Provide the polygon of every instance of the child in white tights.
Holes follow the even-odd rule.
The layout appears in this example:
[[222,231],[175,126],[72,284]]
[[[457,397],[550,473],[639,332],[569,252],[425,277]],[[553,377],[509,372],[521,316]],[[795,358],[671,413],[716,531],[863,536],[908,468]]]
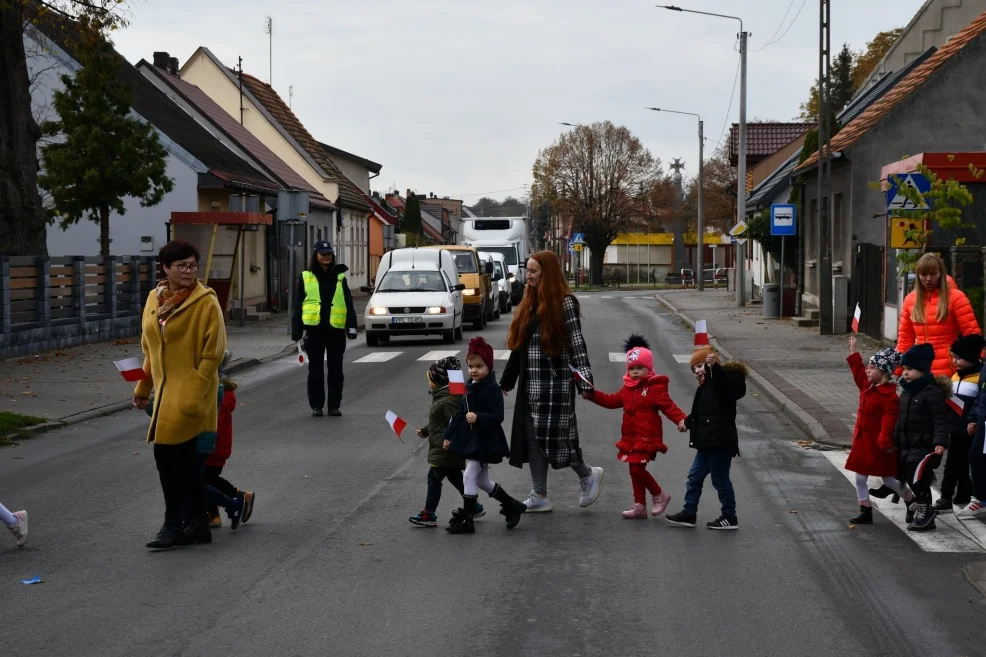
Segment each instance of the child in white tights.
[[27,511],[10,512],[7,508],[0,504],[0,521],[9,529],[16,539],[18,548],[22,547],[26,544],[28,536],[28,516]]
[[895,477],[898,466],[892,437],[899,410],[898,397],[895,384],[891,382],[891,376],[900,364],[900,356],[891,348],[883,349],[871,357],[865,367],[857,348],[857,339],[852,335],[849,339],[850,354],[847,360],[860,393],[856,424],[851,448],[845,468],[857,474],[855,482],[860,512],[849,520],[854,524],[873,524],[868,476],[882,477],[884,486],[875,494],[884,497],[891,492],[904,498],[909,506],[914,495]]

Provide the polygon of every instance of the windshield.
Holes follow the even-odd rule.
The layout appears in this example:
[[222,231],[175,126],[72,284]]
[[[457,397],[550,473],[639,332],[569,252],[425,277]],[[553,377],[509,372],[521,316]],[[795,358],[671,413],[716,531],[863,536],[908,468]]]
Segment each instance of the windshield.
[[497,275],[503,276],[504,272],[500,261],[494,260],[493,262],[494,266],[494,270]]
[[484,252],[498,253],[503,254],[507,265],[517,265],[518,263],[516,247],[510,246],[497,247],[483,246],[480,250]]
[[450,252],[453,256],[457,269],[459,273],[477,273],[476,258],[472,252],[461,252]]
[[439,272],[435,271],[390,271],[385,274],[376,291],[381,292],[443,292],[447,289]]

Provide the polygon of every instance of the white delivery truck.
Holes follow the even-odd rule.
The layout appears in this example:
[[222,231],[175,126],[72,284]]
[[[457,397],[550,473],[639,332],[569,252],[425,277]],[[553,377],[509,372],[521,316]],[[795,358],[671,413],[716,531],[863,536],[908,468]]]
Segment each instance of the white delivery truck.
[[516,216],[514,217],[462,217],[460,227],[460,239],[461,243],[485,252],[497,252],[503,254],[511,277],[511,303],[516,306],[523,296],[526,273],[526,264],[529,254],[528,216]]

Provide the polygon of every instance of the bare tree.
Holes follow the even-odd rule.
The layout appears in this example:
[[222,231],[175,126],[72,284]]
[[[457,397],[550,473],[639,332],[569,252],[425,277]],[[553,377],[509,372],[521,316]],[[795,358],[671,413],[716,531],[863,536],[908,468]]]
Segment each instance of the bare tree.
[[576,224],[585,235],[586,246],[591,250],[590,274],[592,283],[600,284],[605,250],[618,234],[638,225],[647,205],[648,196],[654,181],[660,174],[660,163],[627,128],[604,121],[576,128],[561,135],[555,143],[539,152],[533,167],[534,184],[531,196],[538,201],[555,199],[554,206],[576,217]]

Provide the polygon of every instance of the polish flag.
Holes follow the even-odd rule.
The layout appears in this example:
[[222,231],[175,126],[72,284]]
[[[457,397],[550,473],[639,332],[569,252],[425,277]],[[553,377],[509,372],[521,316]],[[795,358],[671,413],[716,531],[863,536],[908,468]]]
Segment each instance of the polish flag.
[[127,382],[133,382],[143,380],[148,377],[144,371],[142,363],[138,358],[131,357],[120,361],[114,361],[114,364]]
[[958,396],[953,394],[950,398],[946,400],[947,405],[954,411],[961,416],[964,410],[964,401]]
[[861,316],[861,308],[858,302],[856,305],[852,322],[852,328],[853,332],[858,334],[859,330],[859,323]]
[[455,395],[466,395],[466,386],[463,372],[460,370],[448,370],[447,372],[449,380],[449,393]]
[[916,484],[924,478],[926,466],[928,465],[928,461],[934,456],[935,456],[934,451],[923,458],[916,468],[912,484]]
[[407,425],[406,422],[393,412],[388,410],[385,417],[398,439],[402,441],[401,434]]
[[569,363],[569,368],[574,378],[582,381],[590,387],[594,389],[594,385],[573,365]]
[[304,350],[302,341],[297,342],[298,356],[298,360],[299,366],[304,366],[308,361],[307,353]]
[[709,344],[707,328],[707,320],[698,320],[695,325],[695,333],[694,346],[705,346]]

